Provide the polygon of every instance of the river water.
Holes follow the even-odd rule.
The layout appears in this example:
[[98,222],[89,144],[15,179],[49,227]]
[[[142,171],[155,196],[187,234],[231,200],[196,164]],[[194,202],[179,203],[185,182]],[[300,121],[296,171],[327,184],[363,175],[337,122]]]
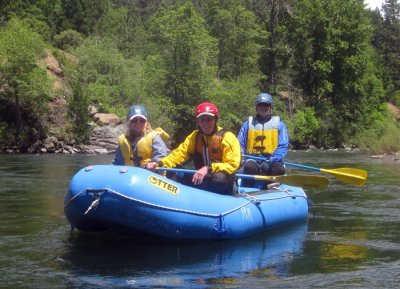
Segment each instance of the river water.
[[[357,187],[341,182],[331,176],[328,188],[321,190],[306,190],[313,203],[307,223],[301,224],[240,240],[202,243],[194,242],[173,242],[139,241],[107,233],[86,233],[71,231],[63,211],[63,201],[71,176],[81,168],[88,165],[111,163],[112,155],[0,155],[0,288],[257,288],[397,288],[400,280],[400,163],[391,157],[385,161],[371,159],[368,155],[352,152],[337,151],[333,152],[290,152],[286,161],[322,168],[350,167],[363,169],[369,172],[367,183],[362,187]],[[288,168],[288,173],[312,173],[329,176],[324,173]]]

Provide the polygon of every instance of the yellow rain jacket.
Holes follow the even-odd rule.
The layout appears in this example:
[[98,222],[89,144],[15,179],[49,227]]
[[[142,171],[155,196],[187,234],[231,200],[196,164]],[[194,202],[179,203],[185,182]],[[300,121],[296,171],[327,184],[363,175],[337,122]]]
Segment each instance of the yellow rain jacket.
[[[203,146],[207,146],[207,150],[210,154],[209,156],[211,171],[212,173],[221,172],[229,174],[234,174],[240,166],[241,158],[240,144],[236,137],[233,133],[226,131],[222,136],[222,137],[215,134],[211,136],[202,135],[204,141]],[[199,139],[197,136],[200,130],[195,130],[175,149],[167,156],[161,159],[163,166],[171,168],[183,163],[193,157],[199,150]],[[220,151],[218,153],[215,146],[218,142]],[[218,126],[217,130],[218,132],[222,130],[222,128]],[[220,160],[212,159],[220,157]]]

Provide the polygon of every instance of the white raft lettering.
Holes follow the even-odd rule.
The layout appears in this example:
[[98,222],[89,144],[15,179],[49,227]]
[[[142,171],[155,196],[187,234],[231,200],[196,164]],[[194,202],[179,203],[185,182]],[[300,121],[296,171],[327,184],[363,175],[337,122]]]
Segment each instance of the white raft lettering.
[[243,218],[244,219],[251,222],[253,221],[251,211],[249,208],[243,207],[242,206],[241,210]]

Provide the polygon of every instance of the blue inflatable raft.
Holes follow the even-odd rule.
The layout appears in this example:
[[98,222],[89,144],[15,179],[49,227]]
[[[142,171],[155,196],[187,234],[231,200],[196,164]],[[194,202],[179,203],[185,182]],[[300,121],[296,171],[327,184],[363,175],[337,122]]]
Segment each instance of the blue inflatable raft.
[[97,231],[110,230],[126,233],[138,237],[156,236],[171,239],[196,240],[237,239],[279,227],[307,220],[308,208],[308,199],[302,188],[279,184],[267,190],[260,190],[252,188],[240,188],[241,193],[231,196],[218,194],[183,185],[158,174],[141,168],[106,165],[97,165],[83,168],[72,178],[64,203],[65,214],[72,227],[82,231]]

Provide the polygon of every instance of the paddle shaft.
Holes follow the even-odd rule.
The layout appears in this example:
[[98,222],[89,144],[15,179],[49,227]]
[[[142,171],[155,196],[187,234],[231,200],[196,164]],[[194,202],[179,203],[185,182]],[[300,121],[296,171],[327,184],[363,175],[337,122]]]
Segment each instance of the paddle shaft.
[[[308,169],[316,171],[320,171],[322,169],[318,168],[309,166],[298,164],[288,162],[284,162],[284,164],[289,166],[301,168]],[[250,155],[244,155],[242,156],[246,158],[253,159],[263,161],[267,161],[267,158],[263,157],[254,156]]]
[[[366,171],[358,169],[349,168],[327,169],[320,168],[309,166],[298,164],[288,162],[284,162],[284,164],[290,166],[300,168],[328,173],[332,175],[339,180],[346,183],[354,185],[362,186],[365,182],[368,174]],[[267,161],[267,159],[263,157],[259,157],[250,155],[243,155],[243,157],[258,160]]]
[[[261,176],[255,175],[239,174],[235,174],[235,176],[241,178],[254,179],[263,180],[261,179],[268,180],[275,180],[273,179],[277,177],[272,176]],[[173,168],[169,168],[159,167],[155,169],[157,170],[171,172],[180,172],[185,173],[192,174],[196,173],[196,170],[187,169]],[[280,176],[276,176],[278,177]]]
[[[308,187],[311,188],[323,189],[327,187],[328,183],[328,178],[322,176],[308,175],[294,175],[296,174],[288,175],[272,176],[256,175],[238,174],[233,175],[238,178],[270,181],[274,181],[294,186]],[[191,174],[195,174],[196,170],[185,169],[173,168],[168,168],[160,167],[155,169],[157,170],[171,172],[179,172]]]

